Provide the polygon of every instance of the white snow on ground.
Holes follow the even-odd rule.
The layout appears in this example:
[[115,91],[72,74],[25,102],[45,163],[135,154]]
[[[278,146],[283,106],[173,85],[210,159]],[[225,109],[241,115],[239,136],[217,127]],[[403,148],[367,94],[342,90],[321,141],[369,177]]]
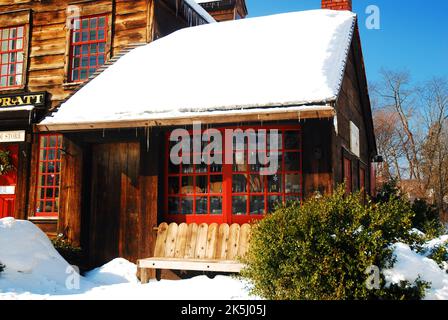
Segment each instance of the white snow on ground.
[[[97,269],[90,271],[83,277],[79,277],[79,288],[69,289],[73,283],[73,270],[54,248],[49,240],[41,230],[29,221],[16,220],[12,218],[0,219],[0,262],[6,265],[6,269],[0,275],[0,299],[125,299],[148,300],[168,300],[197,299],[202,300],[259,299],[248,294],[249,283],[227,276],[218,276],[213,279],[203,276],[195,277],[190,279],[172,281],[168,280],[154,281],[144,285],[140,284],[136,276],[136,266],[124,259],[120,258],[114,260]],[[393,268],[383,271],[387,281],[395,283],[404,280],[412,282],[420,276],[421,279],[432,283],[432,287],[427,292],[425,299],[441,299],[448,300],[448,274],[438,266],[436,262],[411,250],[408,245],[401,243],[394,244],[394,250],[397,260]],[[445,243],[448,239],[447,235],[430,241],[425,245],[429,248]]]
[[412,284],[420,275],[420,279],[431,283],[431,288],[427,290],[425,298],[430,300],[439,299],[448,300],[448,274],[438,266],[435,261],[413,251],[411,249],[407,244],[401,243],[396,243],[393,247],[397,260],[392,269],[386,270],[383,272],[388,283],[397,283],[404,280],[409,280]]
[[[356,17],[353,12],[329,10],[311,10],[204,25],[180,30],[151,43],[132,50],[83,87],[62,105],[57,112],[45,119],[41,124],[48,127],[52,124],[62,124],[108,122],[123,120],[165,119],[171,115],[189,117],[194,113],[258,109],[262,108],[295,107],[335,101],[339,93]],[[209,66],[216,66],[220,68],[211,70]]]
[[30,222],[11,218],[2,218],[0,222],[0,262],[6,266],[4,272],[0,273],[0,300],[7,299],[147,299],[161,300],[170,299],[198,299],[202,300],[255,299],[249,296],[247,288],[248,284],[237,279],[222,275],[210,280],[207,276],[201,276],[186,280],[171,281],[163,280],[159,282],[153,281],[142,286],[136,277],[136,265],[124,259],[118,258],[94,270],[79,278],[79,288],[70,289],[73,285],[73,270],[54,248],[48,238],[40,229]]

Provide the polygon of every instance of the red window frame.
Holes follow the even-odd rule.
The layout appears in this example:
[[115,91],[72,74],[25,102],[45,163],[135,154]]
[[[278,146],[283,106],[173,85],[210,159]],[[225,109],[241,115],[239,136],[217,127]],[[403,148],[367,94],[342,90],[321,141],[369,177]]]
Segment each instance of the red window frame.
[[25,53],[25,25],[20,25],[18,26],[6,27],[0,28],[0,90],[4,89],[19,88],[23,86],[23,81],[25,61],[24,53]]
[[[61,156],[62,142],[62,135],[56,134],[39,135],[39,156],[37,170],[37,174],[35,212],[35,216],[46,217],[57,217],[59,213],[59,204],[61,176],[62,162]],[[53,140],[56,143],[52,143]]]
[[[282,144],[278,150],[281,154],[281,160],[279,174],[281,182],[281,191],[273,192],[268,191],[269,176],[260,176],[259,172],[251,169],[252,165],[246,164],[247,168],[243,171],[235,170],[235,165],[223,163],[221,171],[216,172],[210,169],[213,165],[209,165],[206,172],[196,172],[196,165],[189,165],[185,174],[183,164],[179,165],[178,173],[169,172],[169,155],[171,142],[169,140],[170,132],[166,136],[166,143],[165,184],[164,215],[165,220],[169,222],[206,223],[237,223],[242,224],[254,220],[262,219],[269,210],[268,197],[279,197],[283,203],[290,200],[301,200],[303,187],[302,164],[302,138],[301,127],[297,125],[281,126],[262,126],[217,128],[225,140],[225,129],[252,129],[256,130],[266,129],[268,134],[270,129],[278,129],[282,136]],[[192,202],[193,213],[174,214],[169,212],[169,202],[177,198],[178,211],[183,210],[182,201],[185,197]],[[238,214],[233,214],[233,197],[241,197],[246,197],[246,212]],[[263,214],[251,214],[251,197],[263,197]],[[285,136],[287,132],[297,132],[298,147],[294,149],[285,148]],[[234,176],[246,175],[246,190],[237,192],[233,189]],[[210,198],[222,198],[222,213],[214,214],[210,213],[211,206]],[[287,174],[291,178],[296,175],[299,183],[298,190],[287,192],[286,179]],[[250,185],[252,181],[248,178],[252,175],[262,179],[263,189],[256,192],[251,190]],[[285,158],[291,154],[297,157],[297,169],[288,171],[285,165]],[[196,199],[207,197],[207,209],[206,213],[197,214]],[[196,181],[198,176],[207,177],[207,193],[198,192]],[[222,175],[222,190],[211,191],[211,177]],[[185,177],[192,179],[193,187],[191,193],[183,193],[182,181]],[[169,190],[170,179],[178,180],[178,193]],[[247,147],[245,151],[247,157],[250,151]]]
[[359,187],[361,192],[365,193],[366,191],[366,170],[364,168],[360,168],[359,171]]
[[[72,24],[73,27],[70,34],[69,76],[68,76],[69,82],[81,82],[86,80],[100,67],[106,62],[106,50],[108,35],[108,16],[105,14],[80,17],[73,19]],[[100,27],[100,21],[103,21],[102,25]],[[103,38],[99,38],[101,34]]]
[[343,165],[344,181],[347,195],[348,194],[352,192],[352,161],[348,158],[344,156],[343,157]]

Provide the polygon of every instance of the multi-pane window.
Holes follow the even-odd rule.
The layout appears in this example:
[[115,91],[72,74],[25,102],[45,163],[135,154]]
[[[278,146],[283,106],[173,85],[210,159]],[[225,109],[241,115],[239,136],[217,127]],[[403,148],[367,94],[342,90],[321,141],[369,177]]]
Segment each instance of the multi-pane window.
[[107,27],[107,16],[101,15],[102,16],[83,17],[74,19],[73,24],[73,29],[71,33],[70,59],[69,80],[71,82],[78,82],[86,80],[91,75],[101,66],[103,65],[106,59]]
[[[167,160],[167,175],[166,190],[167,198],[165,207],[166,217],[169,221],[207,222],[233,222],[242,223],[255,219],[259,219],[274,210],[276,205],[287,202],[300,200],[302,193],[302,177],[301,162],[302,156],[300,127],[275,127],[278,131],[276,147],[271,146],[268,128],[268,136],[257,135],[258,127],[244,139],[244,149],[240,150],[236,145],[236,140],[233,141],[233,163],[215,164],[186,164],[174,165],[168,158],[170,148],[176,143],[168,141]],[[275,171],[268,174],[261,174],[263,168],[267,167],[268,159],[275,159],[274,163],[278,164]],[[225,129],[220,129],[223,139],[228,139],[224,133]],[[194,154],[192,147],[187,157]],[[213,156],[223,152],[215,150]],[[202,151],[208,142],[203,142]],[[223,146],[228,144],[223,140]]]
[[19,87],[23,84],[24,62],[24,26],[17,26],[15,27],[0,28],[0,90],[4,88],[15,88]]
[[61,159],[62,137],[61,135],[41,135],[39,142],[39,157],[37,183],[36,210],[36,216],[57,216],[59,211],[60,178],[61,170]]

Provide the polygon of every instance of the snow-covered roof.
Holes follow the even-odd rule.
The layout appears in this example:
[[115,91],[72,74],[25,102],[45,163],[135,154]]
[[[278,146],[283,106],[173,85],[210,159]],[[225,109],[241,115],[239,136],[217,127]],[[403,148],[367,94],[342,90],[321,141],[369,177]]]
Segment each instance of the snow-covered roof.
[[84,86],[61,106],[57,112],[43,120],[41,124],[47,128],[66,123],[88,123],[140,119],[154,119],[175,115],[190,116],[194,113],[205,113],[280,107],[295,107],[304,105],[329,103],[335,101],[340,89],[356,18],[355,14],[347,11],[313,10],[210,24],[183,29],[151,43],[132,50]]

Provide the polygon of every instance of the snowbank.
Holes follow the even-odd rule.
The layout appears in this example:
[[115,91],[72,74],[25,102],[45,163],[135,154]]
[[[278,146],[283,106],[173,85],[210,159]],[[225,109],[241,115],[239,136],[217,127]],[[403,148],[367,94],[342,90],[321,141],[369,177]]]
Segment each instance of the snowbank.
[[438,266],[435,261],[413,251],[411,249],[407,244],[402,243],[398,243],[393,246],[395,256],[397,259],[392,269],[386,270],[383,272],[388,283],[398,283],[401,281],[406,280],[413,283],[420,275],[420,279],[431,283],[431,288],[427,290],[425,299],[439,299],[448,300],[448,274]]
[[6,266],[5,271],[0,274],[0,299],[128,299],[149,300],[180,299],[222,300],[235,299],[254,299],[249,296],[247,288],[248,284],[236,279],[225,276],[219,276],[214,279],[210,279],[204,276],[192,278],[187,280],[171,281],[164,280],[159,282],[153,281],[142,286],[136,277],[136,265],[124,259],[118,258],[101,267],[88,272],[83,278],[75,273],[73,268],[64,260],[54,248],[45,234],[37,227],[29,221],[16,220],[12,218],[0,219],[0,262]]
[[[5,299],[136,299],[141,300],[198,299],[203,300],[258,299],[248,294],[249,283],[227,276],[218,276],[213,279],[201,276],[190,279],[173,281],[163,280],[159,282],[153,281],[144,285],[140,284],[136,276],[136,266],[125,259],[118,258],[100,267],[89,272],[83,277],[77,276],[79,286],[72,287],[74,282],[68,281],[74,277],[73,269],[69,265],[56,251],[44,233],[31,222],[5,218],[0,220],[0,262],[7,266],[5,271],[0,274],[0,300]],[[397,283],[405,279],[412,282],[418,278],[432,283],[432,287],[427,291],[426,299],[441,299],[448,300],[448,274],[438,266],[436,262],[411,250],[408,245],[401,243],[394,244],[394,250],[397,260],[393,268],[383,272],[388,283]],[[428,248],[445,243],[448,239],[447,235],[428,242],[426,245]]]

